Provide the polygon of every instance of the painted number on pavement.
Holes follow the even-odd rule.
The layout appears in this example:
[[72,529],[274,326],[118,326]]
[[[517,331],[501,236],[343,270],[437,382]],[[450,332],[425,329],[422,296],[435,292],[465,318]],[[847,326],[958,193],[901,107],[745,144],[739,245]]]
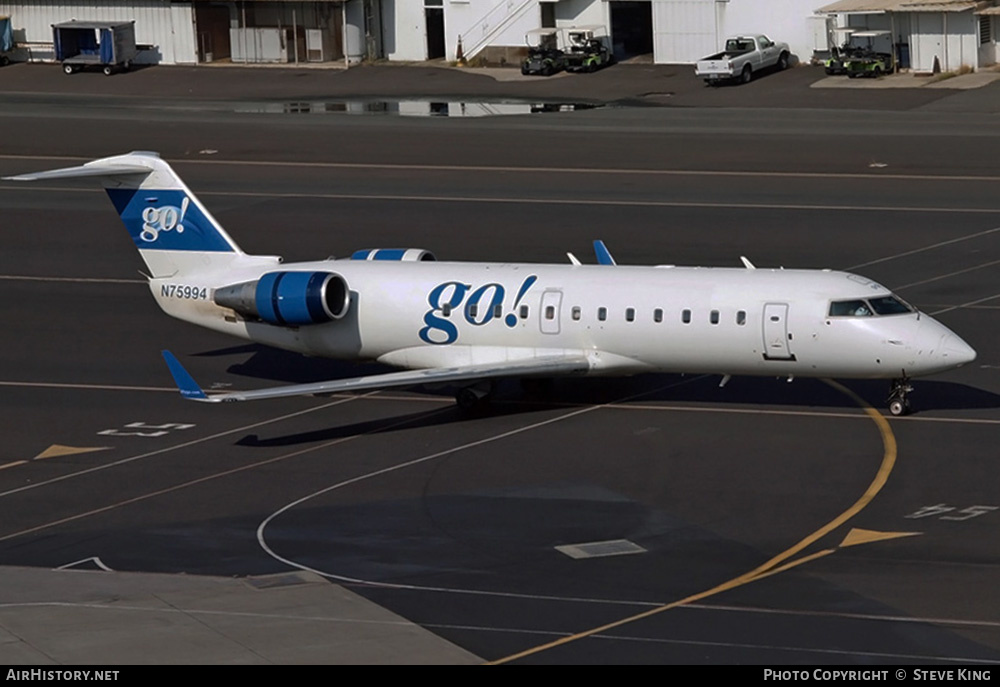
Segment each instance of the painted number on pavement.
[[917,519],[931,517],[936,517],[941,520],[958,521],[968,520],[975,517],[983,515],[998,509],[998,507],[994,506],[975,505],[959,510],[955,507],[942,503],[940,504],[925,506],[910,514],[903,517],[910,519]]
[[123,429],[108,429],[97,432],[98,435],[120,436],[158,437],[166,435],[171,431],[183,430],[195,427],[195,424],[190,424],[170,423],[158,425],[151,425],[141,422],[134,422],[124,425]]

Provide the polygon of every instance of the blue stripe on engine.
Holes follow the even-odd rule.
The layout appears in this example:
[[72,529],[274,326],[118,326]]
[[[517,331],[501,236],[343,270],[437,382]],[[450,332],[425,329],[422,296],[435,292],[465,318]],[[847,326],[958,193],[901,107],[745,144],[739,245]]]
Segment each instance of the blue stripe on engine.
[[256,292],[256,305],[260,318],[265,321],[280,324],[285,324],[278,310],[278,285],[284,273],[275,272],[263,275],[258,282]]
[[317,272],[311,275],[308,281],[306,289],[306,304],[312,323],[317,323],[330,320],[323,305],[323,299],[324,295],[323,286],[329,273]]
[[313,322],[308,305],[308,290],[313,272],[284,272],[277,285],[277,308],[284,323],[291,325],[311,324]]

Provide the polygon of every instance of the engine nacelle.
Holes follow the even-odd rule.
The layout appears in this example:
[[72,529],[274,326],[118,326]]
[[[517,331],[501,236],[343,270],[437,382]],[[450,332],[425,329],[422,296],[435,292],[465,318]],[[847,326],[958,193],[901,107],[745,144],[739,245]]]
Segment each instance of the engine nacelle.
[[274,325],[295,326],[324,323],[342,318],[348,311],[350,299],[349,287],[343,277],[335,273],[284,271],[264,274],[260,279],[219,288],[214,291],[214,302],[221,307],[229,308],[246,317],[256,318]]
[[351,256],[351,260],[368,260],[391,261],[436,261],[435,255],[426,250],[413,248],[409,249],[365,249],[354,252]]

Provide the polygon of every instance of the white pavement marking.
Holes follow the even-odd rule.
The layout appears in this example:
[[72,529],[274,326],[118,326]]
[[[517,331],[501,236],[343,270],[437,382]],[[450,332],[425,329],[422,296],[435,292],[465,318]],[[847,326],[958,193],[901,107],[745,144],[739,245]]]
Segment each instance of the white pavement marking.
[[98,567],[102,570],[108,572],[113,572],[115,571],[102,562],[100,558],[95,556],[83,559],[60,566],[56,570],[64,570],[71,569],[81,564],[93,562]]
[[847,270],[853,270],[893,260],[915,254],[928,251],[945,246],[1000,232],[1000,227],[989,229],[964,236],[940,242],[919,248],[906,251],[862,263],[845,268]]
[[[833,411],[804,411],[763,408],[739,408],[716,406],[692,406],[611,403],[606,404],[607,408],[627,410],[646,410],[666,412],[696,412],[726,414],[747,414],[771,416],[799,416],[824,418],[867,419],[864,414]],[[176,387],[156,387],[38,382],[0,381],[0,387],[47,388],[111,391],[131,391],[177,393]],[[361,396],[330,394],[332,398],[348,400],[386,400],[431,403],[451,405],[454,399],[433,396],[405,395],[377,391]],[[953,423],[962,424],[1000,424],[1000,420],[967,418],[930,417],[923,414],[895,417],[892,421]],[[966,307],[984,300],[1000,298],[998,294],[967,304],[950,306],[943,310],[927,313],[933,316],[943,312]],[[545,402],[540,405],[576,407],[571,403]],[[531,403],[522,399],[515,399],[510,401],[493,401],[497,403],[511,403],[518,404]]]
[[18,275],[0,275],[0,280],[18,281],[59,282],[84,283],[136,284],[140,284],[144,285],[148,284],[148,280],[140,279],[100,278],[68,277],[42,276]]
[[995,260],[989,262],[970,267],[910,283],[894,287],[892,290],[896,291],[941,280],[949,278],[995,265],[1000,264],[1000,260]]
[[0,498],[108,469],[140,460],[196,445],[226,436],[295,417],[311,413],[348,402],[361,397],[343,399],[253,423],[178,444],[124,458],[120,460],[12,489],[0,493]]
[[0,603],[0,610],[11,608],[81,608],[97,610],[122,611],[133,611],[147,613],[162,613],[227,617],[274,619],[281,619],[327,623],[342,623],[362,625],[397,625],[410,627],[414,624],[405,620],[371,620],[356,618],[341,618],[325,616],[316,616],[282,613],[268,613],[202,609],[159,605],[146,606],[114,604],[59,602],[13,602],[9,603]]
[[959,305],[949,307],[929,313],[932,316],[934,316],[955,310],[977,305],[983,302],[1000,298],[1000,294],[997,294],[975,300]]
[[[274,559],[289,566],[343,582],[399,589],[417,589],[427,591],[463,591],[440,588],[374,582],[321,571],[285,558],[270,548],[265,539],[264,532],[272,520],[290,510],[318,496],[355,484],[411,467],[442,457],[494,442],[599,409],[606,406],[597,405],[584,407],[558,416],[454,447],[442,450],[345,480],[311,493],[287,504],[266,517],[259,525],[257,531],[257,540],[262,549]],[[464,593],[483,593],[470,591]],[[507,594],[499,594],[503,596],[512,596]]]
[[[615,402],[583,407],[555,417],[426,455],[394,465],[350,478],[311,493],[287,504],[266,517],[259,525],[257,531],[258,543],[264,551],[275,559],[289,566],[343,582],[390,588],[524,598],[522,595],[478,590],[468,590],[375,582],[325,572],[283,557],[272,549],[266,542],[265,530],[275,518],[316,497],[355,484],[446,456],[497,441],[600,409],[617,408],[631,408],[632,406],[619,405],[632,399],[673,388],[704,379],[704,374],[679,382],[625,397]],[[869,419],[864,413],[856,417]],[[659,405],[650,407],[660,409]]]
[[[321,162],[201,159],[171,159],[171,165],[195,165],[321,169],[418,171],[525,173],[546,173],[596,175],[636,175],[693,176],[756,177],[826,179],[875,179],[945,181],[976,181],[991,182],[1000,181],[1000,175],[937,175],[878,173],[844,173],[732,170],[711,170],[619,168],[588,167],[584,168],[560,167],[453,165],[378,163]],[[69,162],[88,161],[92,158],[65,156],[0,155],[0,160],[64,161]]]
[[143,391],[166,392],[178,393],[177,387],[154,387],[119,385],[80,384],[74,383],[42,382],[12,381],[0,381],[0,387],[41,388],[72,389],[110,391]]
[[1000,621],[978,620],[968,620],[952,618],[903,616],[891,615],[826,611],[769,608],[761,607],[747,607],[713,604],[692,604],[682,607],[687,609],[746,613],[833,618],[838,619],[882,621],[888,621],[904,623],[943,625],[959,627],[976,627],[996,629],[1000,629]]
[[[716,201],[697,202],[681,201],[657,201],[569,198],[505,197],[390,194],[341,194],[335,193],[206,191],[198,191],[198,196],[209,197],[304,199],[428,202],[520,204],[531,205],[555,205],[633,207],[721,208],[729,209],[772,210],[862,211],[867,212],[913,212],[971,214],[1000,214],[1000,208],[854,205],[757,203],[731,203]],[[99,189],[33,186],[27,189],[20,187],[16,188],[21,194],[26,191],[71,193],[97,193]],[[0,192],[12,189],[0,186]]]

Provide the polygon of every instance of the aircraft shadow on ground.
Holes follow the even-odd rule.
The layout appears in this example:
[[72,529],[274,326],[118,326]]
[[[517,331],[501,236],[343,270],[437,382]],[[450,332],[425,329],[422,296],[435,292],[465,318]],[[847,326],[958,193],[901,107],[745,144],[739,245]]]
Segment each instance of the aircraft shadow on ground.
[[[251,434],[237,443],[247,446],[270,446],[325,441],[362,434],[454,423],[479,417],[534,412],[547,408],[595,404],[652,402],[668,404],[688,403],[738,405],[755,407],[770,406],[807,411],[811,409],[856,409],[858,405],[855,400],[818,379],[797,379],[789,383],[784,378],[762,377],[733,377],[725,387],[719,388],[720,377],[716,375],[681,375],[652,374],[620,378],[565,378],[522,384],[513,379],[497,381],[493,402],[471,413],[452,406],[371,421],[321,429],[301,434],[263,439]],[[383,373],[392,369],[376,363],[356,363],[309,357],[256,344],[248,344],[198,353],[202,357],[250,356],[245,361],[228,366],[228,373],[261,381],[261,387],[274,382],[296,384]],[[917,379],[911,399],[916,412],[1000,408],[1000,395],[960,383]],[[889,390],[888,380],[837,380],[874,407],[884,412]],[[455,386],[415,387],[406,390],[449,399]]]

